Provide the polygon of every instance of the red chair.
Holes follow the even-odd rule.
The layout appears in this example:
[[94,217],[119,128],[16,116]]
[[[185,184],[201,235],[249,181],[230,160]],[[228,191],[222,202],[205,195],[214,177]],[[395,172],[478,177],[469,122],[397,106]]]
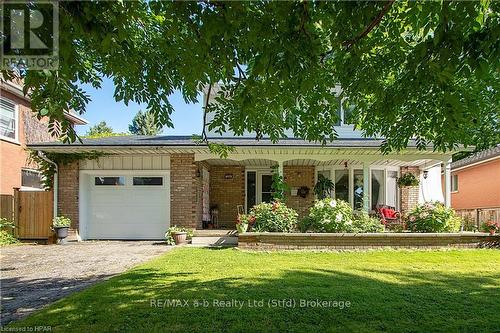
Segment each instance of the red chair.
[[404,222],[403,222],[401,217],[401,213],[394,208],[396,207],[393,207],[385,205],[377,205],[376,207],[377,213],[380,219],[381,219],[381,223],[385,225],[388,229],[392,229],[399,226],[404,230],[405,228]]

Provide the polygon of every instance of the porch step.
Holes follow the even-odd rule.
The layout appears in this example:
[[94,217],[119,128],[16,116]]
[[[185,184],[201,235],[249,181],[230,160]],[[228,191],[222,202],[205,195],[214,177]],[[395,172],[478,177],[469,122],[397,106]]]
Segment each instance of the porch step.
[[236,230],[221,230],[210,229],[206,230],[194,230],[192,239],[191,244],[195,246],[233,246],[238,244],[238,239]]
[[232,230],[212,229],[197,229],[193,231],[193,237],[237,237],[237,232],[236,230]]

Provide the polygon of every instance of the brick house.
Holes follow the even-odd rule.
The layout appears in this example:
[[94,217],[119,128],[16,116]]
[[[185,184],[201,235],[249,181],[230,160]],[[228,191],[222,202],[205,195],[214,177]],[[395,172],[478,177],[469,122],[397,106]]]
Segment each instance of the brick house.
[[463,216],[479,223],[489,220],[493,220],[500,221],[500,145],[477,153],[464,159],[453,162],[451,166],[451,206]]
[[[22,83],[18,81],[8,81],[0,80],[0,194],[5,194],[9,195],[13,194],[13,188],[19,188],[22,190],[42,190],[41,178],[40,174],[37,170],[37,165],[29,161],[29,155],[26,151],[26,146],[31,143],[53,141],[54,139],[48,132],[46,119],[38,120],[31,110],[31,106],[29,97],[24,96],[22,89]],[[67,113],[66,116],[74,125],[86,124],[86,121],[73,113]]]
[[[378,204],[386,204],[407,212],[420,201],[439,199],[450,205],[450,168],[452,152],[445,153],[417,149],[415,142],[410,141],[407,149],[398,153],[382,155],[380,149],[383,139],[365,137],[351,125],[343,123],[344,110],[340,109],[341,121],[336,128],[339,138],[331,143],[323,145],[298,139],[284,139],[275,144],[267,139],[255,140],[250,132],[238,138],[228,133],[222,136],[209,132],[210,142],[230,145],[236,148],[224,159],[211,153],[206,145],[197,144],[188,136],[129,136],[87,139],[81,143],[65,144],[57,142],[31,144],[30,148],[43,152],[68,153],[98,151],[106,154],[96,160],[86,160],[59,166],[57,195],[58,213],[71,218],[73,225],[83,239],[161,239],[169,225],[178,225],[199,229],[206,227],[206,222],[212,218],[211,209],[218,211],[217,228],[234,229],[238,209],[249,211],[252,206],[271,199],[271,167],[276,166],[291,189],[286,203],[304,216],[315,199],[313,189],[320,173],[335,183],[334,197],[348,201],[356,209],[371,211]],[[422,181],[420,187],[398,188],[396,178],[407,172],[415,173]],[[441,189],[441,168],[446,175],[444,197]],[[437,195],[429,197],[431,187]]]

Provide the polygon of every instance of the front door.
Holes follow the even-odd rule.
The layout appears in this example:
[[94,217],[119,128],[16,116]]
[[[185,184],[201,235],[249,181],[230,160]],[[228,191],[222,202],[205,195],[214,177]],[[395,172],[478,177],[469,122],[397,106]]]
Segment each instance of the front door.
[[260,197],[258,201],[258,203],[264,202],[268,202],[268,203],[272,201],[272,175],[269,173],[262,173],[259,175],[260,183],[260,187],[259,185],[260,191]]
[[267,170],[259,170],[257,171],[247,171],[246,176],[246,208],[247,212],[255,205],[264,202],[272,202],[272,173]]

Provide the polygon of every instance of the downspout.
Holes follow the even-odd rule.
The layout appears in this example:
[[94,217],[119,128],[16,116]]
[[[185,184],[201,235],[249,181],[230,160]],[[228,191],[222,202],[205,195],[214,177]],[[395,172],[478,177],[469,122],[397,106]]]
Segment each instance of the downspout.
[[53,197],[54,195],[53,202],[53,218],[57,217],[58,197],[58,164],[46,157],[46,156],[42,151],[38,151],[37,153],[39,157],[46,161],[47,162],[55,166],[55,170],[53,184]]

